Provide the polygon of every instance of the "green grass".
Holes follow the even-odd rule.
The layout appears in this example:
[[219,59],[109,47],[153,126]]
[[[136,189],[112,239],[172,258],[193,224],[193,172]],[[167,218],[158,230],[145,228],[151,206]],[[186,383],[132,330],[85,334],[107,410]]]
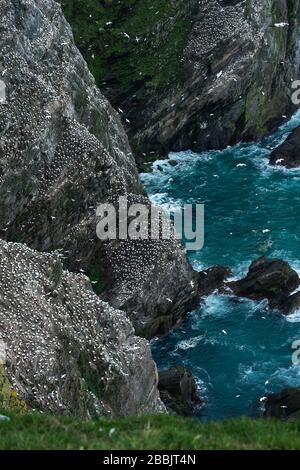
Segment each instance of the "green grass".
[[300,422],[286,423],[278,421],[264,420],[254,420],[243,418],[222,423],[201,423],[196,420],[165,415],[147,416],[110,420],[101,419],[97,421],[85,422],[73,417],[58,417],[35,413],[18,416],[11,413],[4,413],[12,418],[10,422],[0,422],[0,449],[26,449],[30,450],[39,449],[44,450],[48,449],[125,450],[154,450],[158,449],[165,450],[226,449],[300,449]]

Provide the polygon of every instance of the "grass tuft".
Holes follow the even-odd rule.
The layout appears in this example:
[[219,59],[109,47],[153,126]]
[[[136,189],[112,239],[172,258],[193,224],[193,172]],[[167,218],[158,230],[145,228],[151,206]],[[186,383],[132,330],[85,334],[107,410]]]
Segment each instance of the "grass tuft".
[[168,415],[144,416],[109,420],[101,419],[94,421],[83,421],[73,417],[64,417],[50,416],[38,413],[28,413],[24,415],[17,415],[12,412],[6,413],[12,420],[0,423],[0,449],[57,450],[69,449],[76,450],[80,449],[91,450],[181,450],[212,449],[221,450],[228,449],[237,450],[256,449],[260,450],[279,449],[300,449],[299,433],[300,429],[300,421],[289,423],[278,421],[243,418],[217,423],[202,423],[198,420]]

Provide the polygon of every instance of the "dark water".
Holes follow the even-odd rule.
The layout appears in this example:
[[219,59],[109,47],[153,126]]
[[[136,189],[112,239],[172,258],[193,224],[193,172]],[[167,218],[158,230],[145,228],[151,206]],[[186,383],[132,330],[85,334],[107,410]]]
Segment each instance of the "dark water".
[[[240,144],[222,151],[213,151],[200,154],[185,152],[171,155],[179,163],[175,168],[164,162],[158,162],[163,171],[158,171],[156,162],[153,174],[142,175],[144,183],[153,201],[162,206],[171,206],[184,203],[205,202],[205,247],[200,252],[190,252],[190,258],[195,268],[199,270],[215,264],[229,266],[236,277],[245,274],[250,263],[262,254],[287,260],[300,273],[300,170],[275,169],[268,167],[266,156],[300,123],[300,112],[272,136],[254,144]],[[187,365],[193,372],[198,381],[206,400],[206,404],[199,413],[204,419],[220,419],[242,415],[255,415],[260,413],[260,400],[265,394],[278,391],[287,386],[300,386],[300,367],[292,364],[292,343],[300,338],[300,312],[287,318],[270,313],[265,304],[244,300],[237,302],[234,298],[212,295],[180,328],[166,338],[153,342],[153,354],[161,369],[181,363]]]

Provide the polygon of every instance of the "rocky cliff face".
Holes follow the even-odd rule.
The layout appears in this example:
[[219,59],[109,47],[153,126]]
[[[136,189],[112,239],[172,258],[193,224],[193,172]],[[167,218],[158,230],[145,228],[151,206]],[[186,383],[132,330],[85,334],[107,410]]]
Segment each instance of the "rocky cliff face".
[[93,280],[99,292],[102,288],[103,297],[115,307],[127,310],[138,333],[148,336],[165,331],[178,321],[192,305],[197,294],[193,286],[194,273],[177,241],[147,241],[102,243],[96,236],[96,208],[100,202],[115,201],[123,194],[131,201],[148,203],[139,179],[134,159],[119,117],[99,91],[81,55],[75,47],[71,30],[63,16],[60,5],[52,0],[0,0],[0,47],[2,52],[0,60],[0,78],[5,86],[7,100],[0,102],[0,236],[8,241],[22,242],[39,251],[58,251],[65,266],[72,271],[85,271]]
[[140,162],[171,150],[176,151],[190,148],[195,151],[225,147],[238,141],[258,138],[274,128],[292,108],[290,99],[291,79],[296,78],[299,64],[296,43],[298,35],[299,0],[250,0],[246,1],[230,0],[176,0],[160,1],[134,0],[123,3],[63,0],[63,6],[75,32],[77,43],[87,59],[104,92],[114,104],[121,108],[135,154]]
[[6,369],[9,382],[29,408],[60,414],[76,414],[84,418],[112,415],[116,416],[163,411],[164,407],[161,403],[157,389],[157,373],[147,341],[136,337],[132,326],[123,313],[112,308],[96,296],[87,277],[81,274],[75,274],[65,271],[59,258],[54,255],[37,253],[23,245],[0,241],[1,268],[0,273],[0,340],[6,344]]

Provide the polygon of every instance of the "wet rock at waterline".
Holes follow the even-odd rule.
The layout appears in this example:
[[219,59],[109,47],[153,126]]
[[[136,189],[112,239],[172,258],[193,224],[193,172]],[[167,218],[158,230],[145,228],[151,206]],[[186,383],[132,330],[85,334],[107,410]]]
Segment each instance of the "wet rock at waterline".
[[289,169],[296,168],[300,166],[300,127],[297,127],[289,136],[286,140],[273,151],[270,156],[270,165],[277,166],[283,166]]
[[267,396],[264,402],[264,417],[271,418],[276,418],[286,420],[290,420],[299,419],[300,415],[300,388],[289,388],[282,391],[281,393]]
[[300,292],[296,292],[295,294],[291,295],[283,295],[275,298],[271,300],[269,304],[272,309],[275,309],[286,315],[289,315],[295,313],[300,307]]
[[[287,262],[277,259],[269,259],[265,257],[261,257],[252,263],[245,278],[238,281],[227,283],[236,296],[249,298],[253,300],[261,300],[265,299],[269,300],[270,304],[273,308],[282,306],[284,299],[288,299],[290,303],[284,306],[285,310],[289,304],[291,309],[298,300],[298,296],[294,299],[289,296],[300,285],[300,280],[297,272],[293,270]],[[285,313],[291,313],[287,311]]]
[[231,273],[229,269],[221,266],[215,266],[203,271],[199,272],[198,277],[198,284],[200,295],[203,297],[212,294],[215,290],[222,289],[224,287],[226,279],[230,276]]
[[184,416],[189,416],[193,414],[195,410],[195,406],[199,406],[202,402],[196,384],[195,380],[191,372],[186,368],[182,366],[178,366],[171,369],[159,372],[159,382],[158,386],[161,398],[168,410]]

